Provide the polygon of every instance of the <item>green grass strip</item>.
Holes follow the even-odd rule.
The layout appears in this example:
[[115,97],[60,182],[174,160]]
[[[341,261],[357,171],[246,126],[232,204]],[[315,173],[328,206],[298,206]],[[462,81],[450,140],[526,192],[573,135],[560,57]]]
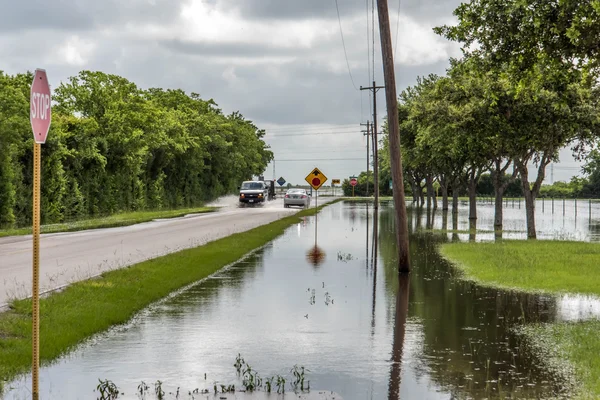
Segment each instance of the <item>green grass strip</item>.
[[[173,291],[200,280],[236,261],[253,250],[262,246],[283,233],[286,228],[299,221],[300,217],[313,215],[323,207],[332,204],[337,200],[318,207],[301,211],[293,215],[244,232],[231,235],[196,248],[188,249],[103,274],[97,278],[75,283],[65,289],[40,300],[40,358],[42,363],[46,363],[66,353],[86,339],[115,325],[125,323],[146,306],[163,298]],[[0,382],[14,379],[18,374],[27,372],[31,364],[31,299],[12,301],[10,310],[0,314]]]
[[534,292],[561,293],[579,293],[600,296],[600,244],[568,241],[548,241],[544,240],[534,241],[505,240],[495,243],[447,243],[440,246],[441,254],[466,274],[467,278],[480,282],[486,286],[490,286]]
[[[43,225],[40,228],[42,233],[47,233],[68,232],[92,229],[106,228],[127,226],[163,218],[174,218],[192,214],[211,212],[218,210],[218,207],[197,207],[191,208],[169,210],[147,211],[139,211],[114,214],[110,216],[75,221],[71,222]],[[32,227],[25,227],[21,228],[0,230],[0,237],[26,235],[32,233]]]
[[[557,241],[517,241],[505,240],[498,243],[448,243],[441,245],[440,250],[443,256],[464,272],[467,279],[474,280],[485,286],[513,289],[531,292],[586,294],[600,296],[600,244],[592,243]],[[583,399],[600,399],[600,321],[586,321],[576,323],[538,324],[524,326],[521,331],[531,342],[540,344],[549,355],[546,360],[551,366],[562,360],[572,366],[581,389],[577,396]]]

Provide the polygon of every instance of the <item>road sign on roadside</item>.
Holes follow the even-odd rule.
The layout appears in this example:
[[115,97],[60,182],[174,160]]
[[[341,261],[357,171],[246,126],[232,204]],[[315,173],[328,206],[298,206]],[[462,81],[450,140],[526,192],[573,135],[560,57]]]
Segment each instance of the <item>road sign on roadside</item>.
[[339,184],[340,184],[340,179],[332,179],[332,185]]
[[30,120],[35,142],[41,144],[45,143],[50,125],[51,121],[51,95],[48,81],[46,71],[42,69],[36,69],[31,88],[30,99]]
[[354,177],[353,176],[350,180],[350,185],[355,186],[357,185],[357,179]]
[[277,183],[281,186],[283,186],[286,182],[286,180],[282,177],[280,177],[277,181]]
[[315,167],[305,178],[305,179],[311,186],[314,190],[318,190],[327,180],[327,178],[319,169]]
[[30,91],[30,121],[34,138],[33,151],[33,178],[32,187],[33,191],[32,202],[33,213],[32,218],[33,259],[32,296],[32,399],[39,399],[39,352],[40,342],[39,337],[40,333],[39,324],[39,287],[40,265],[40,206],[41,164],[41,144],[45,144],[51,121],[51,94],[46,71],[42,69],[36,69]]

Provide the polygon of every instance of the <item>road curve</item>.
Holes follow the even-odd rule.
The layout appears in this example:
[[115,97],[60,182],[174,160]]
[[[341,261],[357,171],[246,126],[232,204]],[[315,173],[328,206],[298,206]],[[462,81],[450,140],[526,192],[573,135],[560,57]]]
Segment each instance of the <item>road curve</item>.
[[[105,271],[126,266],[187,248],[195,247],[232,234],[248,230],[298,212],[298,208],[284,209],[281,198],[270,202],[263,206],[244,208],[237,208],[237,196],[228,196],[210,204],[223,207],[215,213],[190,215],[179,218],[158,220],[125,227],[98,229],[67,233],[42,234],[40,240],[40,292],[47,291],[94,276]],[[11,299],[31,296],[32,268],[32,235],[0,238],[0,309]],[[319,205],[327,202],[327,198],[319,199]]]

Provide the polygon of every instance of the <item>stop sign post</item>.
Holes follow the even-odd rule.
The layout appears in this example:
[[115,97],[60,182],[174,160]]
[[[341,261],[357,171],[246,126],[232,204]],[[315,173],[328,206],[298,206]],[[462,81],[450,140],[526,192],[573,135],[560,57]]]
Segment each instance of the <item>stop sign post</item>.
[[354,198],[354,188],[357,184],[357,180],[356,177],[350,177],[350,184],[352,187],[352,195]]
[[40,228],[40,187],[41,165],[41,144],[45,144],[51,121],[51,94],[46,71],[42,69],[36,69],[31,87],[30,100],[30,120],[34,138],[33,151],[34,158],[33,173],[33,267],[32,292],[32,399],[39,399],[39,250]]

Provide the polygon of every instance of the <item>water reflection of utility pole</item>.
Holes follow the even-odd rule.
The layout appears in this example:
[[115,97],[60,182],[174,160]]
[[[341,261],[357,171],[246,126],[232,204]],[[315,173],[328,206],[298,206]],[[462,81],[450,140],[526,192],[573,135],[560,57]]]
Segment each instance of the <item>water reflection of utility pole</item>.
[[366,206],[366,262],[366,269],[368,275],[369,259],[369,204],[367,201]]
[[377,267],[378,229],[378,214],[377,209],[374,209],[373,224],[373,241],[372,252],[373,274],[373,282],[372,305],[372,313],[371,330],[371,334],[374,335],[375,327],[375,319],[376,297],[377,271]]
[[405,338],[406,324],[408,312],[410,279],[408,274],[401,274],[399,277],[399,287],[396,300],[395,321],[391,366],[388,393],[388,400],[396,400],[400,399],[400,393],[402,366],[403,347]]

